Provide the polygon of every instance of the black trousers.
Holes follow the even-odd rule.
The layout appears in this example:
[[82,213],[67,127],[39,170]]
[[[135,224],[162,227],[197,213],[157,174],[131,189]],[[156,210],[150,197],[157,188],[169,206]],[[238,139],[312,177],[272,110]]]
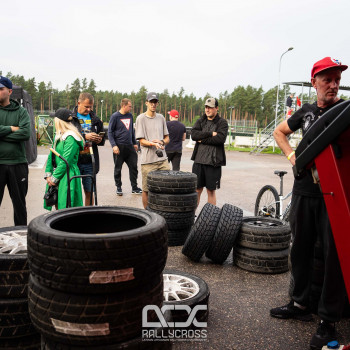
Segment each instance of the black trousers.
[[137,154],[133,145],[125,145],[119,144],[121,145],[117,145],[121,153],[117,155],[113,153],[114,165],[115,165],[114,172],[115,185],[118,187],[122,187],[121,175],[122,167],[125,161],[129,169],[129,176],[131,185],[133,189],[137,188],[137,179],[138,175],[137,162]]
[[180,151],[166,151],[166,153],[168,158],[169,164],[171,161],[172,165],[172,170],[177,171],[181,170],[180,169],[180,165],[182,154],[182,152]]
[[341,318],[343,309],[346,298],[346,290],[332,232],[324,200],[323,198],[306,197],[293,194],[290,216],[290,222],[293,238],[291,254],[292,272],[295,283],[292,299],[301,305],[307,306],[308,305],[312,279],[312,268],[314,260],[314,247],[318,236],[323,249],[325,264],[324,282],[318,308],[318,313],[321,319],[330,322],[338,322]]
[[26,202],[25,198],[27,194],[28,188],[28,164],[24,163],[25,164],[4,165],[0,164],[0,207],[3,197],[6,184],[12,201],[14,213],[14,223],[16,226],[21,225],[27,226],[27,217]]

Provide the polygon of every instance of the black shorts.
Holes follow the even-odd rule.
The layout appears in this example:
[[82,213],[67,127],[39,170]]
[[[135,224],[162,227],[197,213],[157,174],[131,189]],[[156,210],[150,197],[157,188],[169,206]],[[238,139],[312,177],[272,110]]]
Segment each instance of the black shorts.
[[205,187],[209,190],[215,190],[220,188],[220,181],[222,173],[221,166],[217,167],[196,163],[194,163],[192,168],[192,172],[197,175],[197,189]]

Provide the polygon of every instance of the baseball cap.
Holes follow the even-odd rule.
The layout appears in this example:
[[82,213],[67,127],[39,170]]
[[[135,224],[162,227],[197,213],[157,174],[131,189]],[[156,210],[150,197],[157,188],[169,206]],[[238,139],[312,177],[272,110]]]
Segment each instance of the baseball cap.
[[218,106],[218,103],[216,99],[212,97],[208,98],[205,102],[205,106],[209,106],[209,107],[213,108]]
[[172,110],[167,113],[172,117],[177,118],[179,117],[179,114],[177,110]]
[[0,77],[0,87],[5,87],[9,89],[12,89],[12,84],[11,80],[5,77],[1,76]]
[[340,69],[342,71],[346,70],[349,67],[346,65],[342,65],[340,61],[336,59],[330,57],[326,57],[321,60],[317,61],[313,66],[311,73],[311,77],[314,78],[316,74],[320,73],[322,71],[332,68],[336,67]]
[[64,108],[59,108],[55,113],[55,117],[56,117],[66,122],[70,122],[73,118],[73,116],[72,112],[68,109]]
[[153,92],[149,92],[147,95],[146,100],[147,101],[155,100],[159,100],[157,93]]

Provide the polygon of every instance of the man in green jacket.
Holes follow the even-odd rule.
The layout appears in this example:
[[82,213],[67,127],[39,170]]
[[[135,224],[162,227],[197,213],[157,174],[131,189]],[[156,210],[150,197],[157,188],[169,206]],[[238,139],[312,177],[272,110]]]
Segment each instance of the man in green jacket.
[[5,186],[7,185],[10,196],[13,204],[14,216],[14,225],[27,225],[26,197],[28,186],[28,166],[25,149],[25,141],[30,138],[30,118],[26,109],[21,106],[17,101],[10,99],[12,92],[12,83],[10,79],[0,76],[0,207],[2,202]]

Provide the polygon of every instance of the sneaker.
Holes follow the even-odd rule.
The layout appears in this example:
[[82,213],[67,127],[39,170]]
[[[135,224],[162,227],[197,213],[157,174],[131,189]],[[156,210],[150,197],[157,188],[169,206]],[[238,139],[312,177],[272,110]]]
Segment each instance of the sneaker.
[[310,348],[316,350],[321,350],[323,346],[327,345],[330,342],[336,340],[336,333],[334,324],[329,323],[324,321],[321,321],[318,327],[316,332],[312,338],[310,344]]
[[137,187],[138,188],[136,188],[132,190],[132,194],[142,194],[142,189],[141,189]]
[[292,299],[289,304],[279,307],[270,310],[270,316],[283,319],[287,319],[291,318],[303,321],[312,321],[313,319],[312,315],[307,307],[305,310],[304,310],[295,306],[294,307],[294,302]]
[[122,188],[121,187],[117,187],[116,193],[118,196],[122,196],[123,195]]

